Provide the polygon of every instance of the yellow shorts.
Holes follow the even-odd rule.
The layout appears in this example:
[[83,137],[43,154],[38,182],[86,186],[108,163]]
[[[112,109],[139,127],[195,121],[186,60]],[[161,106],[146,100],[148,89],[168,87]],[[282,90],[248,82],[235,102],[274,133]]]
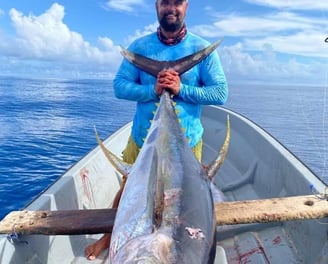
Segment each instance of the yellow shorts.
[[[126,163],[132,164],[134,163],[140,151],[140,149],[136,144],[132,137],[130,136],[128,140],[128,141],[127,145],[125,149],[122,153],[123,153],[123,161],[128,162]],[[202,140],[200,140],[192,149],[193,152],[198,160],[201,161],[202,153]]]

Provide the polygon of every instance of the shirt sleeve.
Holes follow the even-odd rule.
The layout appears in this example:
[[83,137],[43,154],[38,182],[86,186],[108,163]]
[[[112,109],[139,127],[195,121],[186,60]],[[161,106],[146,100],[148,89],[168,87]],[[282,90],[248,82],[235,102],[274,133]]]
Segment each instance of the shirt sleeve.
[[159,99],[158,98],[154,90],[154,84],[148,83],[150,84],[140,84],[140,70],[131,63],[125,59],[123,59],[122,63],[113,81],[114,93],[117,98],[141,102],[146,102],[151,101]]
[[180,92],[178,96],[184,101],[196,104],[200,104],[204,105],[215,104],[220,105],[224,104],[227,100],[228,96],[228,87],[225,75],[217,52],[213,52],[202,62],[199,65],[200,85],[198,86],[190,85],[181,83]]

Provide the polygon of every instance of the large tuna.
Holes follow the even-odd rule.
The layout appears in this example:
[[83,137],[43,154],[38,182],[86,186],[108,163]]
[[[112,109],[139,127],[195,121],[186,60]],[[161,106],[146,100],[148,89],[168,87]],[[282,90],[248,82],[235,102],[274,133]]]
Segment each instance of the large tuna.
[[[216,244],[215,233],[216,227],[213,196],[212,195],[213,186],[212,179],[225,156],[228,147],[230,136],[230,127],[228,122],[227,136],[219,155],[208,167],[204,166],[197,160],[188,144],[178,120],[169,92],[164,92],[161,96],[159,105],[153,120],[147,137],[135,163],[131,167],[123,166],[113,154],[106,150],[107,156],[123,174],[128,172],[128,178],[119,205],[111,238],[110,253],[110,259],[111,263],[213,263],[215,254]],[[144,70],[156,76],[159,71],[164,68],[173,68],[181,74],[199,62],[215,49],[219,43],[216,43],[197,53],[174,62],[157,62],[124,50],[123,55],[133,63]]]

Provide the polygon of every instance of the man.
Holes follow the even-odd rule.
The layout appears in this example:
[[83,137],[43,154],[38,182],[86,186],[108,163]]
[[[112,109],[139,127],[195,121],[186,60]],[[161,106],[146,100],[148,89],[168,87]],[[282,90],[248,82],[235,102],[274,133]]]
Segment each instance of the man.
[[[123,153],[123,160],[132,164],[135,160],[146,136],[160,96],[165,88],[172,94],[178,116],[190,146],[198,159],[201,160],[203,126],[200,121],[201,111],[201,106],[205,104],[222,104],[226,102],[228,94],[227,83],[217,53],[212,53],[202,62],[186,72],[181,76],[172,69],[163,69],[156,78],[142,71],[126,60],[123,61],[114,80],[115,95],[119,98],[137,101],[137,109],[133,120],[132,131],[128,144]],[[149,34],[133,42],[129,47],[129,51],[160,61],[166,61],[175,60],[194,53],[208,46],[209,42],[187,31],[185,24],[185,17],[188,5],[188,0],[156,0],[157,17],[160,25],[156,33]],[[105,234],[101,239],[86,248],[85,253],[88,259],[95,259],[103,250],[108,248],[110,243],[110,234]],[[122,188],[115,198],[113,208],[117,208]]]

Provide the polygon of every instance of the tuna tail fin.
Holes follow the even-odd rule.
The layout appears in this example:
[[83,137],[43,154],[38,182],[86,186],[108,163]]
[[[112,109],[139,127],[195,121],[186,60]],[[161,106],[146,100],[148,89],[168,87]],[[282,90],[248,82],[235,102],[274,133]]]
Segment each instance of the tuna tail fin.
[[94,128],[96,139],[101,149],[105,155],[108,160],[119,173],[123,176],[127,176],[129,173],[131,169],[132,165],[129,164],[125,162],[118,157],[112,152],[106,148],[99,136],[95,126]]
[[174,61],[159,61],[148,58],[138,54],[133,53],[122,47],[121,54],[129,61],[142,70],[150,74],[155,77],[156,77],[158,73],[162,70],[167,68],[171,68],[178,72],[180,75],[187,71],[207,57],[211,53],[219,46],[222,41],[221,39],[207,47],[195,53]]
[[180,75],[187,71],[199,63],[209,55],[221,44],[222,40],[222,39],[201,50],[195,53],[177,60],[172,62],[171,63],[170,67],[177,71]]
[[229,115],[227,115],[227,119],[226,124],[227,128],[226,132],[226,136],[223,144],[216,159],[214,159],[211,163],[206,166],[204,166],[204,168],[209,178],[213,181],[216,174],[219,169],[222,165],[226,157],[228,151],[230,140],[230,122]]

